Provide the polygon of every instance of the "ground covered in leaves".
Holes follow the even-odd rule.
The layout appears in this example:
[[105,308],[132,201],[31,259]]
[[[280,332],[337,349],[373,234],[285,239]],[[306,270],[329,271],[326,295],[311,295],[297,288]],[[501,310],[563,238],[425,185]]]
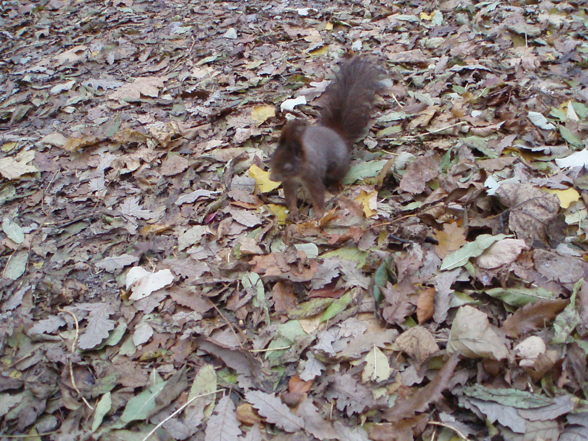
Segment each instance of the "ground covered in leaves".
[[[352,440],[588,440],[588,294],[587,277],[588,17],[583,1],[298,2],[8,0],[0,8],[0,239],[1,295],[0,440],[23,434],[38,440]],[[267,163],[286,118],[293,114],[311,121],[338,59],[350,52],[371,56],[387,73],[387,88],[378,100],[371,130],[355,147],[353,165],[342,191],[329,197],[327,214],[317,222],[308,203],[301,206],[302,220],[287,221],[282,190],[267,178]]]

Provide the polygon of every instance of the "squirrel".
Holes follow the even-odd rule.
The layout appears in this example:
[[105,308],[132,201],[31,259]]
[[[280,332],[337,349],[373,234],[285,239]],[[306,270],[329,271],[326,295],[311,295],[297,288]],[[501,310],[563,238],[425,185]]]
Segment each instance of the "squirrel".
[[270,179],[282,182],[286,201],[291,218],[297,215],[296,191],[302,184],[310,195],[315,214],[319,218],[323,216],[325,192],[327,187],[340,187],[343,179],[349,170],[352,145],[368,125],[376,94],[382,87],[380,80],[382,73],[373,63],[362,57],[353,57],[342,62],[333,82],[328,86],[322,99],[322,107],[317,124],[309,126],[304,120],[295,119],[287,123],[283,129],[276,149],[271,157],[270,168]]

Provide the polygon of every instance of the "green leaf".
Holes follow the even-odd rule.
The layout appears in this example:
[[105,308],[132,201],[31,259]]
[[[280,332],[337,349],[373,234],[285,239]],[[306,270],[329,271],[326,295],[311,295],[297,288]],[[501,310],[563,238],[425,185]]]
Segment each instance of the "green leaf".
[[299,304],[295,309],[288,312],[288,318],[295,320],[299,319],[308,318],[317,315],[325,310],[334,300],[330,298],[315,298],[303,303]]
[[459,249],[445,257],[441,265],[440,270],[451,270],[463,266],[468,263],[470,258],[479,256],[494,243],[509,236],[502,234],[494,236],[486,234],[479,235],[475,241],[467,243]]
[[21,250],[12,255],[9,259],[4,269],[3,273],[3,277],[13,280],[16,280],[22,276],[26,270],[26,266],[28,261],[29,252],[25,250]]
[[543,299],[551,299],[555,298],[555,294],[543,288],[494,288],[489,290],[480,291],[509,305],[519,307]]
[[266,302],[265,289],[262,281],[260,277],[257,273],[252,272],[248,272],[243,274],[241,278],[241,282],[244,288],[248,291],[255,293],[254,302],[255,306],[265,306]]
[[555,126],[542,114],[538,112],[537,112],[532,111],[528,112],[528,117],[534,125],[544,130],[551,130],[555,129]]
[[367,178],[371,178],[377,176],[387,162],[387,160],[375,160],[371,161],[367,161],[358,163],[353,165],[346,176],[344,180],[344,184],[348,185],[360,180]]
[[584,119],[588,116],[588,107],[582,103],[578,102],[571,102],[572,106],[574,110],[579,117],[579,118]]
[[380,138],[395,134],[402,132],[402,126],[398,125],[393,125],[395,126],[390,126],[380,130],[376,133],[376,138]]
[[[288,348],[301,339],[308,335],[301,326],[298,320],[291,320],[278,327],[278,335],[272,340],[268,346],[269,351],[266,354],[266,359],[271,362],[276,362],[283,356],[286,350],[282,348]],[[282,350],[275,350],[279,348]]]
[[340,298],[335,300],[326,310],[321,317],[320,321],[323,322],[329,320],[334,317],[338,314],[346,309],[348,305],[353,301],[353,297],[351,292],[348,292]]
[[498,403],[505,406],[514,407],[520,409],[531,409],[545,406],[553,404],[553,400],[546,397],[517,389],[503,388],[500,389],[496,388],[493,389],[478,385],[464,388],[463,392],[467,396],[485,401],[490,401]]
[[163,381],[157,376],[156,383],[129,400],[120,418],[120,422],[126,424],[133,421],[140,420],[145,420],[151,416],[151,412],[156,408],[156,399],[162,391],[167,383],[167,381]]
[[110,411],[112,403],[110,391],[101,396],[101,398],[97,404],[96,407],[92,424],[91,431],[95,432],[101,424],[105,415]]
[[549,115],[559,120],[559,121],[563,123],[567,120],[567,116],[566,112],[559,108],[552,108]]
[[357,248],[353,247],[342,248],[324,253],[320,257],[325,259],[328,258],[338,257],[344,260],[352,261],[357,263],[359,267],[364,266],[366,262],[368,253]]
[[488,139],[477,136],[471,136],[462,139],[462,142],[468,146],[475,149],[479,151],[485,155],[489,158],[495,158],[498,156],[495,151],[488,147]]
[[559,129],[561,135],[564,139],[567,142],[575,147],[580,147],[583,145],[581,140],[575,135],[567,128],[564,126],[560,126]]
[[569,303],[564,309],[555,319],[553,326],[555,334],[552,340],[552,343],[558,344],[566,342],[577,325],[581,323],[581,319],[579,313],[576,308],[576,296],[585,281],[582,278],[575,283]]
[[374,278],[373,289],[372,294],[377,305],[381,302],[382,298],[381,288],[383,288],[389,280],[388,267],[390,263],[390,259],[388,258],[381,263],[374,274]]
[[107,339],[103,342],[102,346],[116,346],[121,341],[125,334],[127,329],[127,324],[123,322],[118,325],[109,335]]
[[2,224],[2,229],[9,239],[18,244],[22,243],[25,237],[23,229],[15,222],[7,217],[4,217]]

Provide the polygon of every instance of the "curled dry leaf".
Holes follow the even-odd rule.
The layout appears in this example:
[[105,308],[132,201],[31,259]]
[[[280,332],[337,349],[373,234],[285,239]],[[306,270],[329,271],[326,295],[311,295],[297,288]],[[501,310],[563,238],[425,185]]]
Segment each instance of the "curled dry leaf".
[[420,324],[424,323],[432,317],[435,311],[435,304],[436,290],[431,287],[423,289],[419,292],[417,302],[417,310],[416,310],[418,322]]
[[439,347],[436,342],[434,336],[425,328],[421,326],[415,326],[402,333],[395,341],[395,345],[399,350],[404,352],[408,355],[416,360],[420,364],[433,354],[439,351]]
[[530,304],[526,305],[519,309],[503,323],[503,328],[509,337],[515,337],[540,328],[553,320],[568,304],[568,300],[558,299],[552,300],[540,300]]
[[459,361],[458,354],[453,354],[447,361],[432,381],[408,398],[398,399],[392,408],[384,413],[386,420],[396,422],[405,419],[413,417],[416,413],[425,411],[430,404],[440,399],[444,390],[448,388],[450,379]]
[[132,293],[130,297],[131,300],[138,300],[148,296],[153,292],[171,284],[175,277],[169,269],[162,270],[152,273],[147,271],[141,267],[133,267],[128,272],[126,278],[126,288],[131,290]]
[[557,253],[536,248],[533,254],[535,269],[549,280],[558,280],[562,283],[572,284],[583,278],[585,273],[588,272],[588,265],[580,260],[570,256],[563,256]]
[[505,344],[505,340],[490,323],[486,314],[469,305],[460,307],[455,317],[450,331],[447,349],[450,352],[457,352],[466,357],[471,358],[488,358],[496,360],[500,360],[506,358],[508,354],[508,350]]
[[501,203],[510,209],[509,220],[509,228],[519,237],[524,239],[527,243],[531,243],[535,240],[547,241],[547,237],[546,230],[549,223],[557,216],[559,209],[559,201],[557,196],[545,192],[529,184],[513,183],[505,183],[500,186],[496,192],[496,194]]
[[519,365],[523,367],[525,366],[530,367],[534,365],[535,361],[540,355],[545,353],[546,349],[545,343],[541,337],[535,336],[531,336],[516,345],[514,349],[517,356],[521,358]]
[[509,264],[515,261],[521,252],[529,248],[523,240],[518,239],[506,238],[491,245],[482,255],[477,258],[477,263],[480,268],[491,269],[500,267],[500,266]]

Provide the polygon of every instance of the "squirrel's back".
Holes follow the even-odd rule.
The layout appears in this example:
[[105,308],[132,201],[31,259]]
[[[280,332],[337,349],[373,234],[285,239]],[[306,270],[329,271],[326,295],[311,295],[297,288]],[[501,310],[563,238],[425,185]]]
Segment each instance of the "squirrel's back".
[[381,70],[368,60],[360,57],[354,57],[341,63],[339,71],[335,79],[325,91],[322,102],[319,124],[331,128],[345,138],[349,146],[361,135],[368,123],[375,99],[376,92],[382,88],[381,78],[382,74]]

